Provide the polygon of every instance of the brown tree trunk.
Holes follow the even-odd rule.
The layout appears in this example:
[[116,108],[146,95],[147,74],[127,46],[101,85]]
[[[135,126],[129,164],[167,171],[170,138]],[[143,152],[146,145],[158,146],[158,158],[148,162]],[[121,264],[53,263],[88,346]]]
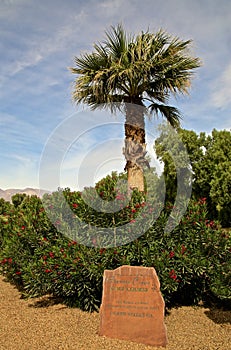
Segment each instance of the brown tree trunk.
[[128,184],[129,188],[137,188],[139,191],[144,192],[144,175],[143,171],[145,166],[149,166],[148,162],[145,158],[146,153],[145,132],[144,111],[144,107],[134,104],[128,103],[130,104],[126,104],[126,109],[125,132],[125,146],[123,152],[125,156],[126,162],[125,171],[127,171],[128,177]]

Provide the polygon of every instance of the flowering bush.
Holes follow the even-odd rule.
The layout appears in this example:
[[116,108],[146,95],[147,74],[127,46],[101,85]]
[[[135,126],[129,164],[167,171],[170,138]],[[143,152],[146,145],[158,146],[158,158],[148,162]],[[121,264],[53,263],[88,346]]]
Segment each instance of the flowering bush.
[[[167,203],[156,221],[155,216],[158,208],[141,193],[134,191],[128,199],[125,192],[116,190],[116,182],[124,176],[114,173],[102,180],[93,188],[87,188],[82,192],[72,192],[68,188],[45,196],[43,202],[36,196],[27,196],[15,206],[1,201],[0,224],[0,267],[3,274],[20,288],[24,296],[29,297],[41,296],[48,293],[62,298],[64,303],[89,311],[98,310],[101,301],[103,273],[105,269],[114,269],[122,265],[154,266],[161,282],[161,290],[167,306],[178,304],[195,304],[212,296],[226,301],[231,299],[229,284],[230,279],[231,249],[230,234],[220,230],[217,222],[207,220],[206,198],[197,201],[191,200],[186,213],[174,230],[169,232],[165,229],[167,220],[172,214],[172,206]],[[91,227],[112,227],[114,232],[121,235],[125,243],[119,246],[115,244],[118,236],[97,238]],[[142,225],[133,225],[144,234],[131,236],[135,233],[121,228],[126,223],[138,223],[141,216],[145,219],[141,221]],[[115,201],[116,211],[107,212],[108,201]],[[77,225],[84,220],[84,225]],[[91,206],[87,204],[89,199]]]

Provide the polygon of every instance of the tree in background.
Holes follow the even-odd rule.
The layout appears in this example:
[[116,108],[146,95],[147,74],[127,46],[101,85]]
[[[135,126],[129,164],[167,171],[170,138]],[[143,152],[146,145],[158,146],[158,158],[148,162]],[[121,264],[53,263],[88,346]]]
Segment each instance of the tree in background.
[[[211,135],[206,135],[203,131],[199,135],[194,131],[179,129],[178,133],[183,143],[187,149],[191,165],[192,183],[192,193],[195,198],[206,198],[210,217],[212,219],[219,219],[223,226],[230,227],[231,207],[231,135],[230,131],[225,130],[221,131],[213,130]],[[160,137],[156,140],[155,147],[158,158],[164,162],[164,174],[167,191],[167,200],[174,202],[177,188],[177,175],[175,166],[171,155],[165,151],[167,143],[167,149],[171,149],[170,139],[165,134],[163,129]],[[184,168],[182,164],[182,169]]]
[[12,202],[15,207],[19,207],[20,205],[27,196],[25,193],[18,193],[14,194],[11,198]]
[[145,129],[144,110],[149,111],[153,114],[161,114],[174,128],[179,126],[180,113],[175,107],[167,105],[170,95],[184,94],[188,92],[192,75],[194,69],[200,66],[200,60],[189,55],[190,40],[184,41],[161,30],[156,33],[144,32],[136,36],[128,35],[120,24],[116,27],[112,27],[111,31],[106,31],[106,38],[102,43],[94,44],[94,52],[86,53],[75,58],[76,67],[70,69],[77,76],[73,93],[74,102],[88,104],[92,109],[101,108],[109,108],[112,112],[118,109],[125,111],[125,142],[124,153],[126,161],[125,169],[128,174],[128,181],[129,187],[144,191],[144,178],[143,171],[144,167],[149,165],[146,158]]
[[209,135],[205,138],[204,147],[204,156],[198,161],[197,168],[197,175],[194,186],[196,196],[203,191],[203,195],[208,198],[210,211],[212,216],[216,216],[222,222],[224,226],[231,226],[231,153],[231,132],[226,130],[218,131],[214,129],[211,135]]

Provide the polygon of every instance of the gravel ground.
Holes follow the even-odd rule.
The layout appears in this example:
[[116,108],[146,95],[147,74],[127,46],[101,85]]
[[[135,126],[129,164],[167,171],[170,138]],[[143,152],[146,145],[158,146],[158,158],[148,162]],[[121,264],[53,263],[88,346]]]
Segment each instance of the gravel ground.
[[45,297],[37,299],[26,300],[20,299],[20,293],[11,284],[4,282],[4,278],[0,275],[0,306],[1,310],[0,333],[0,350],[93,350],[121,350],[125,349],[130,350],[153,350],[158,349],[173,350],[231,350],[231,311],[225,311],[200,307],[195,308],[189,307],[183,307],[171,310],[170,315],[166,316],[165,322],[167,327],[168,340],[168,344],[166,348],[161,347],[157,348],[136,343],[106,338],[97,335],[99,320],[99,313],[90,314],[76,309],[71,309],[61,304],[53,304],[49,298]]

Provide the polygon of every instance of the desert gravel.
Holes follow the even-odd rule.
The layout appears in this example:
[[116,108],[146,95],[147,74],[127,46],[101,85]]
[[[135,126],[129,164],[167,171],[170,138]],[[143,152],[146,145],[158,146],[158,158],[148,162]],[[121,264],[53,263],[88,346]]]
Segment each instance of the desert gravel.
[[20,299],[20,294],[15,287],[4,281],[4,277],[0,276],[0,308],[1,312],[0,331],[0,350],[105,350],[149,350],[161,349],[170,350],[231,350],[231,311],[226,311],[201,307],[183,307],[171,310],[170,315],[166,316],[165,321],[167,328],[168,340],[168,344],[166,348],[158,348],[135,343],[98,336],[99,314],[83,312],[78,309],[68,308],[61,304],[54,304],[48,297],[26,300]]

